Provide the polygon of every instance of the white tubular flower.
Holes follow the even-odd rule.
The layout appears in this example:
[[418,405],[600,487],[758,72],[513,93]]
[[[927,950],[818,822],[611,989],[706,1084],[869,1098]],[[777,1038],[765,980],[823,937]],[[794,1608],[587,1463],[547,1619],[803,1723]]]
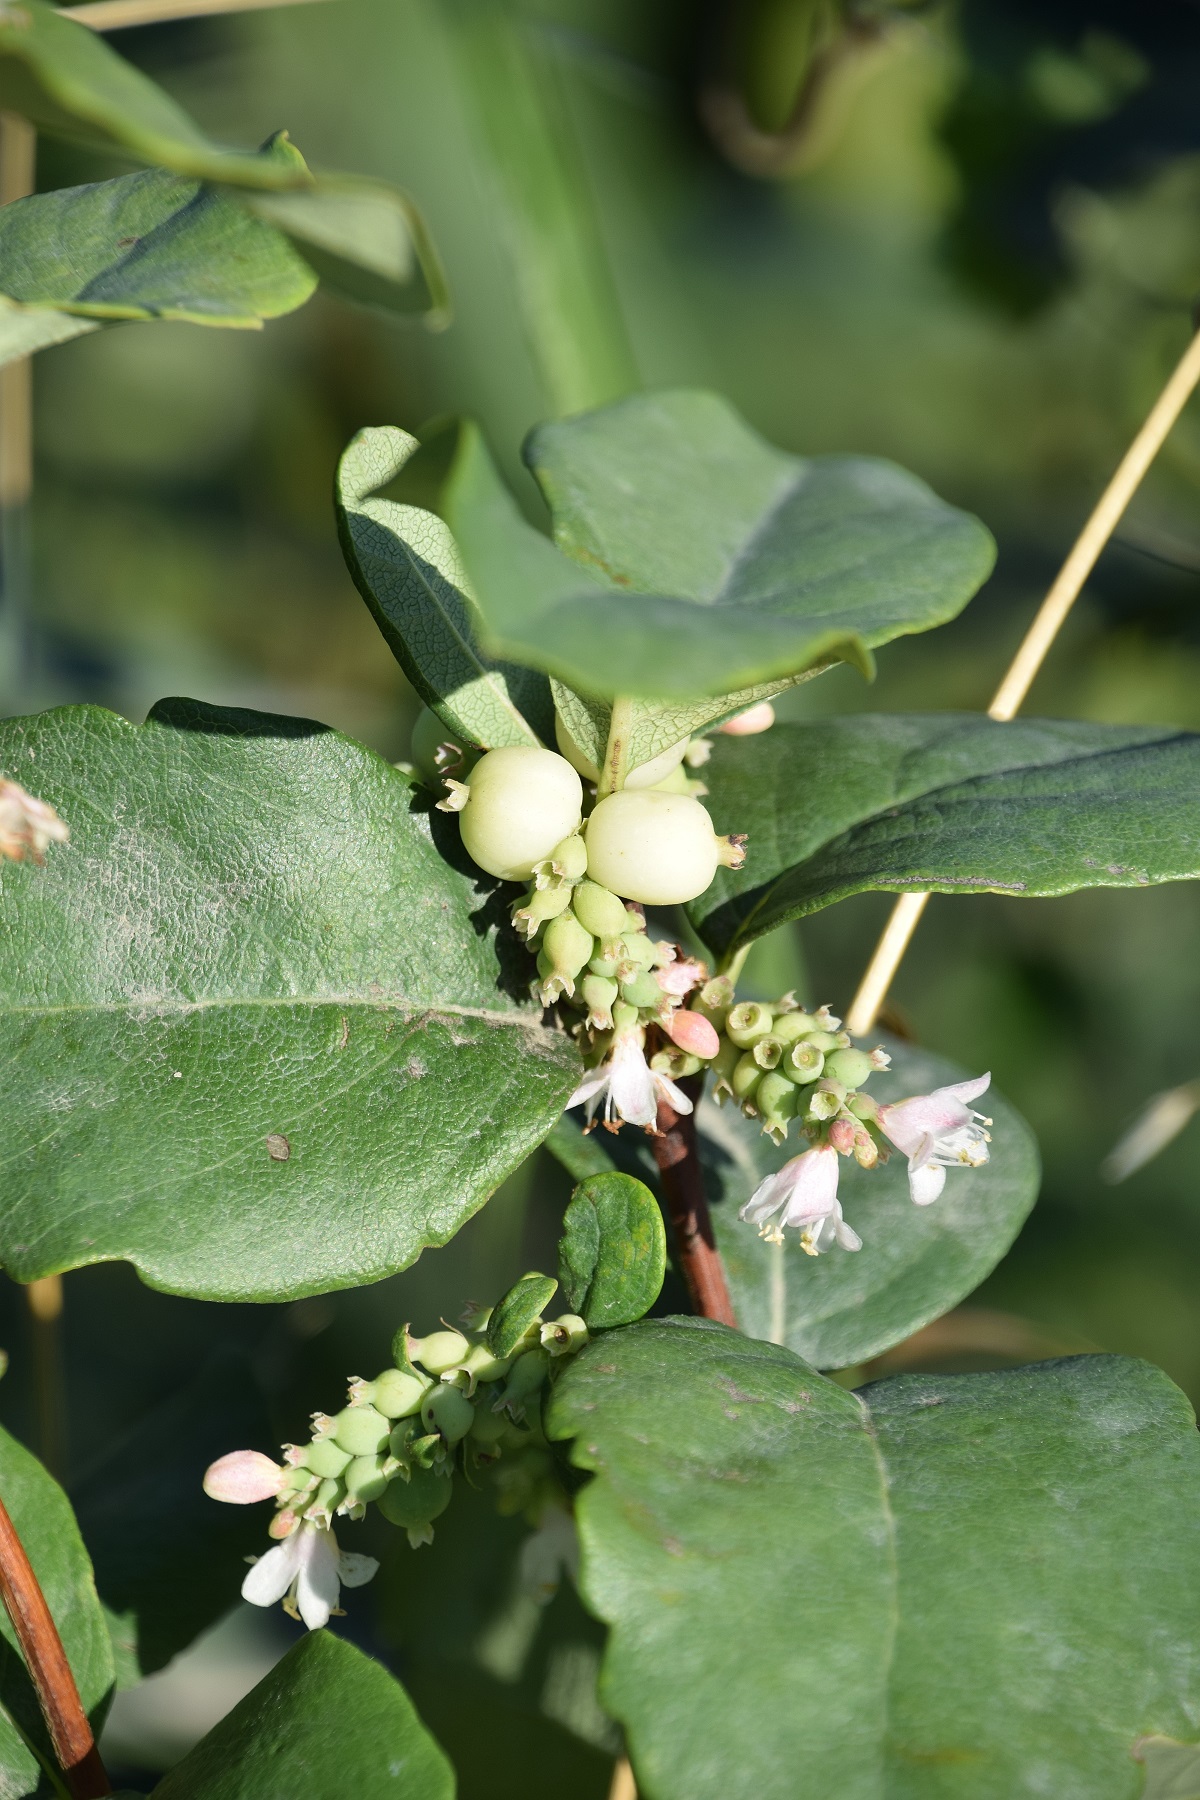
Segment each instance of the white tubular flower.
[[807,1151],[787,1162],[782,1169],[762,1182],[738,1215],[741,1220],[759,1225],[759,1234],[769,1242],[782,1243],[785,1226],[799,1229],[801,1247],[811,1256],[836,1244],[851,1252],[861,1249],[861,1239],[844,1220],[837,1194],[839,1171],[838,1151],[830,1145],[822,1145]]
[[51,806],[33,796],[17,783],[7,779],[0,779],[0,856],[17,861],[28,858],[39,865],[45,863],[45,852],[50,842],[65,842],[69,835],[68,827]]
[[928,1205],[938,1198],[944,1188],[946,1167],[978,1167],[988,1162],[989,1120],[966,1104],[981,1095],[990,1084],[990,1072],[972,1080],[940,1088],[930,1094],[878,1106],[877,1123],[889,1140],[908,1157],[910,1196],[915,1204]]
[[377,1560],[365,1555],[340,1552],[332,1530],[305,1521],[284,1540],[255,1562],[246,1576],[241,1589],[243,1598],[255,1605],[270,1606],[282,1601],[285,1611],[312,1631],[324,1627],[333,1613],[339,1611],[340,1586],[357,1587],[372,1579],[379,1566]]
[[616,1035],[609,1058],[598,1068],[588,1073],[567,1103],[568,1108],[585,1104],[589,1129],[603,1100],[603,1121],[607,1129],[618,1130],[622,1122],[639,1125],[651,1130],[655,1129],[659,1098],[666,1100],[679,1115],[693,1111],[691,1100],[662,1073],[650,1069],[643,1052],[640,1029],[636,1027]]

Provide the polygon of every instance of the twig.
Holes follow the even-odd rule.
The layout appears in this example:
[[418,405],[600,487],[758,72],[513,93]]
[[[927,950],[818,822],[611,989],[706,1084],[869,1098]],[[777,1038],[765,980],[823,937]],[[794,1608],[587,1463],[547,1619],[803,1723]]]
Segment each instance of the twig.
[[62,15],[104,32],[189,18],[228,14],[291,5],[316,3],[316,0],[92,0],[92,3],[62,8]]
[[71,1800],[99,1800],[112,1792],[60,1637],[41,1588],[7,1510],[0,1501],[0,1595],[16,1633]]
[[[694,1114],[678,1115],[668,1103],[660,1100],[657,1121],[659,1136],[651,1139],[674,1232],[680,1266],[696,1313],[736,1328],[736,1321],[719,1253],[716,1247],[697,1149]],[[695,1102],[699,1099],[700,1083],[693,1078],[681,1084]]]
[[[1081,532],[1043,602],[987,710],[989,718],[1010,721],[1023,702],[1049,650],[1105,546],[1200,379],[1200,330],[1196,331]],[[897,901],[846,1018],[848,1031],[858,1036],[870,1030],[930,895],[926,893],[903,894]]]

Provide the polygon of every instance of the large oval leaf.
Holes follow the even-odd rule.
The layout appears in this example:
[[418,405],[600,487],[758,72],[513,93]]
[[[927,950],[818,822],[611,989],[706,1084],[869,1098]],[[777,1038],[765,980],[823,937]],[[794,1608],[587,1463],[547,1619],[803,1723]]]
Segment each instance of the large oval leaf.
[[1161,1372],[1124,1358],[1086,1357],[993,1374],[895,1378],[852,1396],[786,1351],[701,1320],[634,1325],[587,1348],[562,1375],[548,1417],[552,1433],[576,1439],[575,1460],[596,1475],[577,1500],[586,1599],[611,1626],[604,1699],[625,1726],[643,1800],[795,1800],[798,1794],[857,1800],[1135,1800],[1143,1775],[1130,1753],[1147,1732],[1194,1737],[1200,1676],[1200,1441],[1189,1404]]
[[316,1631],[303,1638],[237,1706],[153,1789],[156,1800],[296,1800],[297,1795],[328,1796],[353,1794],[380,1800],[454,1800],[454,1774],[443,1752],[423,1726],[403,1688],[378,1663],[328,1631]]
[[[62,1639],[83,1704],[97,1731],[114,1681],[112,1650],[90,1565],[72,1511],[62,1491],[38,1461],[17,1442],[0,1429],[0,1494],[23,1544]],[[7,1613],[0,1609],[0,1790],[7,1800],[51,1792],[42,1768],[58,1769],[40,1710]]]
[[97,708],[68,708],[0,726],[0,765],[58,808],[73,832],[44,869],[10,864],[0,872],[0,1013],[10,1118],[0,1258],[16,1279],[124,1256],[154,1285],[207,1297],[272,1299],[378,1279],[451,1236],[551,1126],[577,1074],[576,1051],[510,995],[529,981],[526,954],[501,930],[504,903],[463,857],[452,822],[426,812],[420,789],[374,754],[317,724],[167,701],[139,728]]
[[860,715],[776,728],[759,738],[717,743],[704,773],[716,829],[749,834],[748,854],[742,870],[720,870],[711,887],[688,910],[708,945],[725,954],[780,924],[865,890],[1008,893],[1023,896],[1053,896],[1092,886],[1137,886],[1200,875],[1200,735],[1167,728],[1034,720],[999,722],[975,714]]

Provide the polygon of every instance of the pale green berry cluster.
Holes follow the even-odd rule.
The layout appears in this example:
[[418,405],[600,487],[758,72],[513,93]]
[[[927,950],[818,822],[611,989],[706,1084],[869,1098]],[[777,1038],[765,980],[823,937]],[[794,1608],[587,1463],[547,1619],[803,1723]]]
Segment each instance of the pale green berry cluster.
[[833,1142],[853,1153],[862,1166],[871,1167],[880,1159],[881,1145],[873,1128],[878,1105],[863,1089],[872,1074],[889,1067],[891,1058],[879,1047],[868,1052],[856,1047],[827,1005],[808,1013],[790,993],[771,1003],[736,1002],[731,982],[721,976],[707,983],[691,1004],[717,1027],[721,1047],[708,1065],[715,1075],[714,1095],[720,1105],[731,1098],[748,1118],[761,1118],[763,1131],[782,1144],[793,1121],[815,1142]]
[[461,1330],[447,1327],[422,1338],[411,1337],[407,1325],[395,1335],[392,1364],[371,1381],[351,1379],[348,1403],[337,1415],[314,1414],[311,1442],[287,1446],[272,1536],[287,1537],[302,1519],[328,1528],[336,1514],[360,1519],[372,1502],[389,1522],[405,1529],[413,1547],[433,1541],[433,1524],[450,1502],[456,1468],[472,1477],[504,1461],[504,1473],[496,1472],[497,1497],[502,1510],[537,1513],[546,1500],[558,1497],[550,1453],[541,1429],[541,1397],[553,1367],[588,1342],[588,1327],[576,1314],[533,1318],[510,1354],[499,1358],[489,1350],[486,1333],[492,1309],[472,1311]]

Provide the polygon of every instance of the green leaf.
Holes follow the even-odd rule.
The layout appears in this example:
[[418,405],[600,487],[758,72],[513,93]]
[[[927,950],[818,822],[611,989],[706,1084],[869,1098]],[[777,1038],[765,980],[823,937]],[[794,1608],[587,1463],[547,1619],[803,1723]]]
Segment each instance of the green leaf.
[[155,1407],[73,1486],[71,1498],[96,1571],[96,1582],[110,1617],[120,1687],[130,1687],[163,1666],[236,1603],[244,1570],[241,1560],[252,1547],[262,1515],[252,1509],[220,1504],[205,1496],[201,1483],[208,1464],[236,1446],[271,1450],[272,1432],[250,1363],[240,1354],[218,1352],[188,1386]]
[[291,236],[321,276],[354,298],[404,313],[420,310],[435,329],[448,323],[449,305],[443,269],[421,215],[411,198],[389,184],[335,173],[314,174],[284,132],[277,132],[258,153],[229,151],[213,143],[165,91],[119,55],[93,30],[64,16],[45,0],[23,0],[0,11],[0,106],[27,117],[45,131],[127,155],[189,177],[243,189],[246,207]]
[[558,1280],[535,1271],[525,1274],[506,1294],[494,1309],[487,1327],[487,1347],[496,1358],[506,1358],[515,1352],[529,1329],[540,1316],[558,1289]]
[[666,1262],[665,1232],[659,1205],[647,1187],[635,1178],[617,1172],[596,1174],[578,1185],[566,1210],[560,1248],[560,1277],[567,1305],[593,1329],[606,1329],[634,1322],[650,1310],[662,1289]]
[[0,276],[7,299],[28,307],[52,307],[98,319],[172,319],[204,324],[252,328],[303,305],[316,286],[316,277],[293,251],[284,235],[250,216],[242,206],[216,190],[160,170],[149,170],[107,181],[24,198],[0,209]]
[[445,443],[437,438],[424,450],[415,438],[393,427],[364,429],[351,441],[339,464],[335,495],[339,533],[350,574],[412,685],[452,733],[487,748],[554,741],[553,710],[546,677],[515,664],[490,661],[478,648],[478,614],[450,531],[434,512],[376,494],[401,476],[418,496]]
[[[38,1461],[4,1431],[0,1430],[0,1494],[24,1547],[62,1639],[85,1710],[98,1730],[114,1677],[111,1645],[86,1552],[66,1496]],[[58,1768],[8,1614],[0,1608],[0,1790],[8,1800],[50,1792],[41,1773],[43,1767]]]
[[402,1687],[379,1664],[327,1630],[305,1636],[235,1708],[154,1788],[154,1800],[295,1800],[298,1795],[396,1796],[396,1800],[454,1800],[454,1777],[448,1760],[423,1726]]
[[525,454],[551,509],[556,543],[571,561],[548,558],[479,458],[463,462],[448,490],[447,514],[496,642],[591,695],[627,694],[658,700],[721,699],[711,718],[733,709],[738,690],[810,673],[841,658],[869,669],[868,648],[953,618],[989,572],[994,545],[978,521],[944,504],[922,483],[889,463],[859,458],[799,459],[766,443],[719,397],[696,391],[642,394],[534,431]]
[[[784,1246],[767,1243],[736,1215],[759,1183],[806,1147],[803,1140],[776,1145],[729,1103],[722,1110],[706,1100],[699,1111],[699,1143],[716,1235],[739,1325],[750,1335],[785,1344],[819,1368],[846,1368],[881,1353],[949,1310],[974,1290],[1007,1252],[1034,1204],[1039,1188],[1040,1162],[1035,1138],[1026,1123],[1001,1095],[990,1089],[977,1104],[992,1116],[990,1159],[983,1167],[951,1169],[941,1196],[932,1206],[915,1206],[909,1196],[906,1158],[897,1153],[884,1165],[864,1171],[849,1157],[842,1162],[838,1194],[847,1220],[864,1240],[861,1251],[806,1255],[796,1233],[786,1233]],[[967,1072],[938,1056],[888,1038],[893,1067],[871,1077],[869,1092],[881,1102],[894,1101],[966,1079]]]
[[[951,1170],[941,1197],[932,1206],[916,1207],[909,1197],[906,1159],[899,1155],[867,1172],[847,1158],[840,1167],[839,1196],[846,1218],[864,1240],[862,1250],[807,1256],[793,1232],[781,1246],[766,1242],[736,1215],[761,1181],[806,1147],[801,1138],[776,1146],[755,1121],[705,1096],[697,1112],[697,1140],[716,1243],[723,1261],[738,1323],[747,1334],[786,1345],[819,1368],[849,1368],[885,1351],[955,1306],[989,1274],[1014,1241],[1038,1194],[1040,1164],[1036,1141],[1020,1115],[993,1089],[983,1102],[993,1119],[990,1161],[984,1167]],[[546,1148],[575,1176],[618,1167],[659,1190],[659,1174],[644,1136],[626,1129],[603,1145],[583,1135],[568,1114],[546,1140]],[[962,1080],[968,1073],[944,1059],[895,1039],[883,1038],[894,1060],[890,1071],[872,1075],[869,1092],[882,1101],[896,1100]]]
[[553,1125],[579,1071],[576,1050],[510,994],[528,990],[528,956],[507,931],[502,896],[468,864],[452,826],[414,783],[365,748],[310,722],[167,701],[140,728],[96,707],[67,708],[0,726],[0,765],[56,807],[73,832],[43,868],[9,863],[0,874],[0,1022],[12,1110],[0,1259],[16,1280],[123,1256],[154,1286],[215,1298],[274,1299],[379,1279],[452,1235]]
[[100,329],[99,322],[69,315],[50,307],[21,307],[0,296],[0,366],[33,354],[40,350]]
[[748,855],[741,871],[719,870],[711,887],[688,909],[697,930],[723,956],[776,926],[865,890],[1005,893],[1022,896],[1055,896],[1094,886],[1141,886],[1200,874],[1200,736],[1166,728],[1033,720],[1003,723],[970,714],[856,715],[804,725],[778,725],[759,738],[717,743],[704,773],[716,829],[749,834]]
[[1084,1357],[991,1374],[892,1379],[852,1396],[786,1351],[703,1320],[637,1324],[584,1350],[561,1375],[548,1418],[554,1436],[576,1437],[575,1460],[596,1475],[577,1500],[586,1600],[611,1627],[603,1693],[625,1728],[644,1800],[726,1800],[731,1793],[790,1800],[800,1791],[851,1800],[1019,1800],[1134,1800],[1142,1778],[1130,1752],[1146,1732],[1193,1732],[1200,1659],[1194,1624],[1200,1600],[1200,1442],[1188,1402],[1160,1371],[1124,1358]]
[[1200,1745],[1184,1743],[1159,1735],[1145,1737],[1133,1750],[1136,1760],[1144,1764],[1146,1771],[1145,1785],[1139,1800],[1200,1800]]

